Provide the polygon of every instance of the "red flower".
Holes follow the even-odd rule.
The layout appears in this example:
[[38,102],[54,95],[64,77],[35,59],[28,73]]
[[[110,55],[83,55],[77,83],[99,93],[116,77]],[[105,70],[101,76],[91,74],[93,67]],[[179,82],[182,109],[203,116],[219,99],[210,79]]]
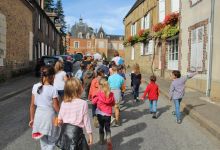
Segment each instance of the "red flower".
[[131,42],[133,38],[134,37],[130,36],[128,38],[128,42]]
[[174,25],[178,22],[179,18],[179,13],[172,13],[168,15],[167,15],[164,20],[164,24],[167,25]]
[[153,26],[153,31],[156,32],[157,32],[164,28],[164,24],[160,23],[157,24]]
[[144,34],[145,30],[144,29],[140,29],[142,30],[139,30],[138,35],[141,36]]

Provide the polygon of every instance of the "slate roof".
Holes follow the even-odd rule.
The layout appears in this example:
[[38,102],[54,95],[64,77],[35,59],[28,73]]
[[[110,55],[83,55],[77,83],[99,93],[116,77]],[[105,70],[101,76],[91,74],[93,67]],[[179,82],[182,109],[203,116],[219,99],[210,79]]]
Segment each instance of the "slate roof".
[[146,0],[137,0],[130,10],[129,11],[124,18],[124,21],[137,7],[145,1]]

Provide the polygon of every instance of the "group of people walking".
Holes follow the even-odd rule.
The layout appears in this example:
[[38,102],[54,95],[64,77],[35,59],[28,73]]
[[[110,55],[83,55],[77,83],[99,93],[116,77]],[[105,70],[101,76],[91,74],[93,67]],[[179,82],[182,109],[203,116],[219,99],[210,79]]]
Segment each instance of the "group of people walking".
[[[111,130],[111,125],[119,126],[121,125],[120,110],[120,103],[124,98],[124,93],[126,89],[126,82],[125,69],[123,59],[120,58],[117,52],[109,65],[107,61],[103,61],[100,65],[97,61],[89,61],[86,59],[81,63],[79,69],[74,76],[69,76],[67,72],[64,71],[64,66],[63,62],[59,61],[55,64],[55,67],[47,66],[41,68],[41,81],[33,86],[30,108],[30,120],[29,125],[32,129],[32,138],[40,140],[41,150],[53,150],[56,146],[63,150],[88,150],[89,146],[93,144],[93,140],[92,129],[90,121],[88,106],[88,102],[92,104],[92,113],[94,126],[99,128],[99,143],[104,145],[106,140],[107,149],[112,149]],[[139,98],[139,87],[143,81],[139,65],[135,63],[131,76],[131,85],[135,103],[145,99],[147,95],[150,105],[150,112],[156,120],[157,116],[157,103],[159,95],[159,87],[156,83],[156,76],[151,76],[150,81],[143,95]],[[184,85],[187,79],[193,77],[196,73],[181,78],[181,75],[179,71],[172,71],[173,79],[174,79],[171,85],[170,92],[170,98],[174,101],[176,110],[177,122],[181,123],[181,117],[179,107],[181,101],[184,94]],[[83,132],[83,128],[85,128],[88,135],[87,141]]]

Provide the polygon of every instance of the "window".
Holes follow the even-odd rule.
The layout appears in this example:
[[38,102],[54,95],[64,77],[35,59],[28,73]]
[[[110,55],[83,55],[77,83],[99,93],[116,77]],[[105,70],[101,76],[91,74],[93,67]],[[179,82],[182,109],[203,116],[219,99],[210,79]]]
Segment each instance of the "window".
[[7,53],[6,48],[6,36],[7,32],[6,19],[5,15],[4,15],[0,13],[0,66],[4,66],[4,60],[6,57],[6,51]]
[[124,45],[123,44],[119,44],[119,50],[124,50]]
[[149,12],[146,16],[141,19],[141,29],[149,29],[150,27],[150,14]]
[[171,3],[171,11],[174,12],[179,12],[180,5],[179,4],[179,0],[172,0]]
[[168,51],[168,69],[171,70],[178,70],[178,38],[176,38],[174,39],[169,42]]
[[82,36],[82,32],[79,32],[78,34],[78,38],[84,38]]
[[137,22],[131,25],[131,36],[132,36],[136,35],[137,31]]
[[203,71],[203,53],[204,37],[204,26],[200,27],[199,27],[191,31],[191,44],[190,61],[190,71]]
[[140,54],[143,55],[151,55],[153,53],[154,47],[154,41],[152,40],[148,41],[150,42],[145,43],[141,43],[140,46]]
[[39,13],[38,18],[38,29],[41,29],[41,15]]
[[118,44],[116,43],[112,43],[112,48],[113,50],[117,50],[118,48]]
[[90,34],[88,32],[86,35],[86,39],[90,39]]
[[87,48],[91,48],[91,42],[89,40],[87,43]]
[[99,41],[98,43],[98,47],[101,48],[105,48],[105,44],[104,41]]
[[79,42],[77,41],[78,42],[74,42],[74,48],[77,49],[79,48]]
[[131,60],[134,60],[135,56],[135,51],[133,46],[132,45],[131,52]]
[[100,38],[103,38],[103,33],[101,31],[100,36]]
[[159,22],[163,22],[165,18],[165,0],[159,0]]

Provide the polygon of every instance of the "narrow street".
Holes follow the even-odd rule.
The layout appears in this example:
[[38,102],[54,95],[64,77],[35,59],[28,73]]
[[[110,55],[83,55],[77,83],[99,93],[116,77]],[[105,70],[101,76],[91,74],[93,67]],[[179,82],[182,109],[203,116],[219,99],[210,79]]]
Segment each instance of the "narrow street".
[[[187,116],[185,116],[182,125],[176,124],[174,116],[171,115],[172,110],[171,105],[163,95],[160,96],[158,109],[160,114],[157,120],[152,119],[146,108],[146,103],[141,102],[139,103],[133,104],[131,100],[130,90],[128,88],[126,95],[126,102],[121,106],[122,120],[122,126],[118,127],[112,127],[113,150],[161,150],[159,149],[167,150],[220,150],[220,142],[207,131],[199,126],[199,124]],[[31,130],[28,126],[28,118],[31,89],[21,93],[0,103],[0,127],[2,132],[0,132],[0,144],[1,150],[40,150],[39,141],[31,140]],[[104,150],[106,147],[98,145],[98,129],[93,129],[94,139],[94,145],[92,146],[92,150]],[[144,84],[141,89],[141,92],[144,88]]]

